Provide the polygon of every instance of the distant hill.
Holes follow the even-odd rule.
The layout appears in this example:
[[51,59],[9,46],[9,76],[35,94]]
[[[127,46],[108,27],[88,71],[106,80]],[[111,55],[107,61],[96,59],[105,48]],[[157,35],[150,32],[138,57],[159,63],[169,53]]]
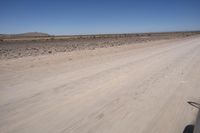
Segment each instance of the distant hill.
[[14,34],[0,34],[0,37],[38,37],[43,36],[41,37],[47,36],[51,36],[49,34],[40,32],[26,32],[28,33]]
[[50,35],[46,33],[36,32],[29,32],[27,33],[18,34],[15,36],[48,36]]

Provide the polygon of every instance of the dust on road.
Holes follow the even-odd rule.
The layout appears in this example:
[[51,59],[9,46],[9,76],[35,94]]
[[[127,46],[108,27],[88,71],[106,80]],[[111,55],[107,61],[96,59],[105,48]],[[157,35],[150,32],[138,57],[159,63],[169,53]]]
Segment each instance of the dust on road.
[[181,133],[186,125],[195,122],[195,118],[197,114],[197,110],[187,105],[187,101],[193,98],[199,98],[200,90],[200,37],[194,37],[186,39],[169,41],[148,42],[149,45],[144,45],[138,49],[133,46],[125,46],[97,49],[92,51],[88,50],[76,51],[69,54],[63,54],[29,57],[18,59],[0,61],[0,131],[4,133],[33,133],[37,132],[46,133],[138,133]]

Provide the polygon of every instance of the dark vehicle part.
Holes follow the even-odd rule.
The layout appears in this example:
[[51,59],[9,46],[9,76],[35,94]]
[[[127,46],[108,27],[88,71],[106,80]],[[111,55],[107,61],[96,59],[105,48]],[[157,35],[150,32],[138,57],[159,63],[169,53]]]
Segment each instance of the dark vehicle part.
[[199,111],[197,116],[195,125],[187,125],[184,130],[183,133],[200,133],[200,104],[196,102],[188,101],[187,103],[194,107],[198,109]]
[[194,125],[187,125],[184,130],[183,133],[193,133],[194,129]]
[[198,109],[200,109],[200,104],[195,102],[188,101],[188,105],[189,104]]

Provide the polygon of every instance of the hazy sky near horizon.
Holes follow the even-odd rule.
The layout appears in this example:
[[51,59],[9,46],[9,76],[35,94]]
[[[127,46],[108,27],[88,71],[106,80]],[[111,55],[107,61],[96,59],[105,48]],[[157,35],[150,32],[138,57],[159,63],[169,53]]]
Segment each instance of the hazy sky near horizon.
[[144,32],[171,31],[198,30],[200,30],[200,0],[0,0],[0,33],[14,34],[18,33],[31,32],[43,32],[51,34],[87,34],[110,33],[121,33]]

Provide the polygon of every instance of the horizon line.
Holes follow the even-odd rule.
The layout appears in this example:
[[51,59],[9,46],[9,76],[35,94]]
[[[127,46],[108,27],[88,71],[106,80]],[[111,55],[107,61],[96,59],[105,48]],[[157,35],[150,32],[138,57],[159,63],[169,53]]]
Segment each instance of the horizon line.
[[153,33],[168,33],[173,32],[171,33],[182,32],[200,32],[200,28],[199,30],[179,30],[175,31],[177,30],[171,31],[155,31],[139,32],[115,32],[111,33],[113,32],[107,33],[88,33],[72,34],[51,34],[47,32],[43,32],[33,31],[32,33],[32,31],[17,33],[0,33],[0,35],[17,35],[24,34],[33,33],[44,34],[48,34],[50,36],[72,36],[87,35],[108,35],[117,34],[115,35],[120,34],[138,34]]

